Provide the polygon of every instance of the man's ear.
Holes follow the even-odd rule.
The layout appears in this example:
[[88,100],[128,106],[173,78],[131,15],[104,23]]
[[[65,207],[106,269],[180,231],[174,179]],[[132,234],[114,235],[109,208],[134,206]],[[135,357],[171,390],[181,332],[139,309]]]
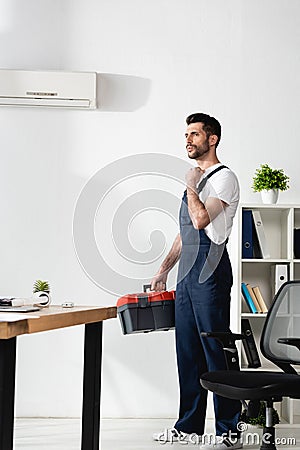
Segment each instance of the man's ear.
[[212,145],[216,145],[218,141],[218,136],[213,134],[209,136],[209,144]]

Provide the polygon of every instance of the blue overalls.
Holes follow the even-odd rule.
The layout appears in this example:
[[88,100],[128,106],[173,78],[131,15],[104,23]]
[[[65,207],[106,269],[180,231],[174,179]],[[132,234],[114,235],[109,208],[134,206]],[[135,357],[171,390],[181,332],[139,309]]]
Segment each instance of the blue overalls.
[[[182,249],[179,264],[175,306],[176,342],[177,361],[180,389],[180,402],[179,417],[174,427],[180,431],[202,435],[204,431],[207,402],[207,391],[200,385],[200,377],[203,372],[226,369],[226,364],[221,345],[216,339],[201,337],[200,332],[218,331],[229,332],[230,310],[230,293],[232,285],[232,274],[231,265],[225,244],[219,246],[213,243],[202,229],[198,230],[194,228],[188,212],[186,190],[182,200],[180,212],[180,231],[182,243]],[[221,435],[230,431],[235,432],[241,409],[240,401],[228,399],[214,394],[214,407],[215,413],[216,435]],[[204,282],[198,279],[204,266],[213,268]],[[216,267],[216,258],[221,259]]]

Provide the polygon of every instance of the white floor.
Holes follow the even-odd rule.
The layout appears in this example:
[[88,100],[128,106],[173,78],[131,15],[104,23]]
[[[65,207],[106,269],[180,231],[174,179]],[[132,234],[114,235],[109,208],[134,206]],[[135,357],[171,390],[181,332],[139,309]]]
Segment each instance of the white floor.
[[[80,419],[16,419],[15,426],[15,450],[80,450]],[[163,431],[165,427],[171,426],[175,421],[172,419],[103,419],[101,422],[101,450],[162,450],[172,449],[177,450],[183,446],[183,443],[163,444],[152,441],[152,435],[154,432]],[[287,449],[300,450],[300,429],[295,428],[278,426],[277,431],[277,437],[284,438],[290,438],[292,437],[296,439],[296,445],[278,445],[278,449]],[[208,424],[206,432],[210,434],[213,430],[212,421]],[[259,447],[256,445],[243,445],[248,450]],[[200,448],[194,443],[188,443],[188,448]],[[251,428],[251,432],[257,431],[257,429]]]

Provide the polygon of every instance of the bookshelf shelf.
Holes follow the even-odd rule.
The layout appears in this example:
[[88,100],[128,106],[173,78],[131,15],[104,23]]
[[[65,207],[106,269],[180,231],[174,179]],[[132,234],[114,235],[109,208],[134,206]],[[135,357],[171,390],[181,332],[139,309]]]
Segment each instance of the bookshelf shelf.
[[252,318],[253,316],[258,317],[264,318],[268,315],[265,313],[241,313],[241,317],[244,318]]
[[[238,232],[239,245],[237,262],[238,266],[237,298],[238,302],[237,308],[238,312],[238,331],[241,331],[241,319],[245,318],[249,320],[262,364],[261,368],[255,370],[264,370],[279,371],[279,369],[263,357],[260,352],[260,338],[267,313],[257,313],[249,312],[249,308],[241,293],[241,283],[249,284],[251,288],[258,287],[267,308],[271,307],[276,290],[284,282],[288,280],[300,280],[300,259],[294,257],[294,228],[300,228],[300,205],[280,205],[244,204],[239,207]],[[300,403],[287,398],[281,416],[290,426],[300,424]],[[254,220],[252,232],[258,242],[250,242],[251,255],[243,250],[245,243],[245,236],[249,231],[249,209]],[[241,366],[243,370],[247,370],[247,363],[242,346],[240,346],[241,356]],[[257,227],[257,217],[261,219],[265,240],[263,240]],[[299,320],[300,314],[294,313],[295,320]]]
[[[241,262],[246,264],[247,263],[251,264],[258,263],[272,263],[274,264],[279,263],[277,264],[284,263],[289,263],[293,261],[290,259],[264,259],[262,258],[258,259],[254,258],[252,259],[242,259]],[[299,262],[300,264],[300,260],[294,260],[295,262]]]

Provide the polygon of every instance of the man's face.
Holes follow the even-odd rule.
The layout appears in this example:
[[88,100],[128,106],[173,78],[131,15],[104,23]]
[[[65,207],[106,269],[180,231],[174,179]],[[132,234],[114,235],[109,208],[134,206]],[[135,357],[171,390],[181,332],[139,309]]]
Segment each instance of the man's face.
[[209,139],[206,134],[206,133],[203,129],[203,123],[193,123],[187,126],[187,130],[185,134],[186,140],[186,147],[188,154],[189,159],[195,159],[202,158],[202,156],[209,152],[210,148]]

